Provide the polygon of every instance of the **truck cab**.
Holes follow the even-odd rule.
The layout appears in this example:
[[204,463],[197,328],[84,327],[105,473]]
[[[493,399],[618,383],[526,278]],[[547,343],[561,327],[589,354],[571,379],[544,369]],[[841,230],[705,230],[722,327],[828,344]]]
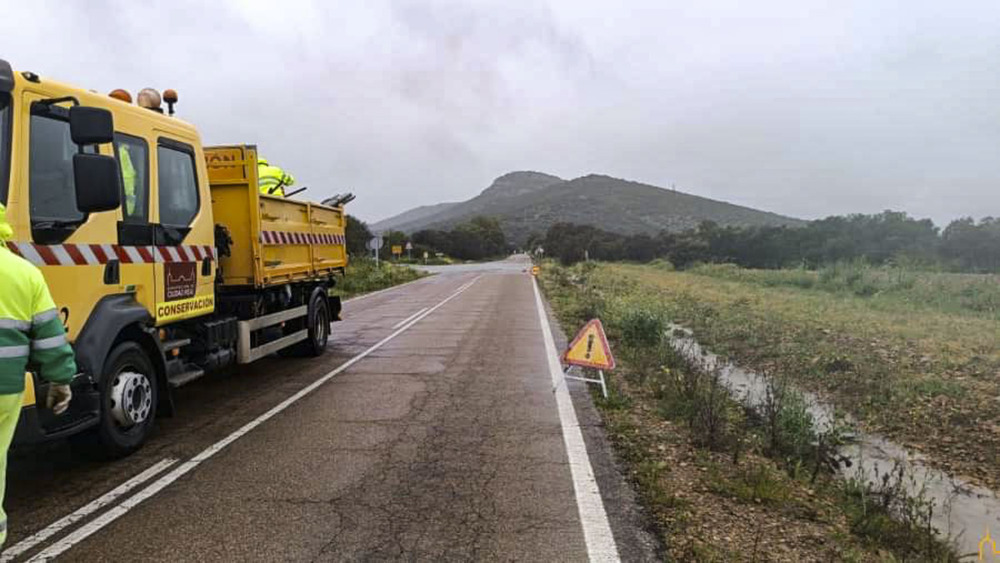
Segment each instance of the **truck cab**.
[[[30,372],[15,444],[70,436],[113,457],[126,455],[146,441],[156,416],[174,412],[169,390],[225,365],[251,360],[312,338],[312,352],[321,352],[314,324],[333,321],[340,308],[329,292],[346,265],[346,253],[338,254],[344,230],[343,210],[304,203],[306,222],[324,212],[328,237],[312,236],[284,249],[263,247],[261,208],[286,210],[256,190],[256,161],[243,162],[244,217],[217,223],[208,163],[196,128],[155,108],[149,108],[49,80],[29,72],[15,72],[0,59],[0,198],[15,234],[6,246],[42,270],[72,343],[80,373],[73,382],[74,398],[67,414],[57,417],[42,406],[48,383]],[[327,257],[322,268],[310,262],[301,275],[259,276],[224,286],[219,263],[230,259],[236,247],[242,260],[262,261],[267,251]],[[233,163],[225,163],[225,198],[234,201]],[[323,319],[313,320],[317,308],[323,308]],[[241,153],[256,158],[254,147]],[[226,256],[219,256],[220,238]]]

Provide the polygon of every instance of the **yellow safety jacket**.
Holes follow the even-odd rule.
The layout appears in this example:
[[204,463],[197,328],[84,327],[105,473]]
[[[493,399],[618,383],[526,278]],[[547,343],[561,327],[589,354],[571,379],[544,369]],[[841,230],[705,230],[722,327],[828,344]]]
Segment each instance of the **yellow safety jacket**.
[[131,159],[129,150],[126,146],[120,145],[118,151],[123,183],[123,189],[125,196],[125,216],[130,217],[134,215],[135,210],[136,198],[135,187],[137,174]]
[[11,236],[11,230],[5,219],[5,208],[0,204],[0,304],[0,395],[22,393],[25,388],[25,373],[28,366],[37,367],[41,376],[54,383],[69,383],[77,372],[73,351],[67,340],[66,333],[43,276],[38,268],[9,250],[4,242]]
[[293,185],[295,182],[294,178],[279,167],[270,165],[266,159],[258,159],[258,180],[260,193],[274,196],[283,197],[285,196],[284,188]]

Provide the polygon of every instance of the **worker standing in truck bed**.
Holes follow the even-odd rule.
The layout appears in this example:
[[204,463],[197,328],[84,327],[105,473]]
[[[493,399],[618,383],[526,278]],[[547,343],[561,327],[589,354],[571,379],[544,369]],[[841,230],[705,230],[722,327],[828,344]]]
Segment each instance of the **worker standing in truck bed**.
[[286,173],[281,167],[270,165],[266,158],[258,158],[258,181],[261,194],[284,197],[285,193],[284,188],[291,186],[295,183],[294,177]]

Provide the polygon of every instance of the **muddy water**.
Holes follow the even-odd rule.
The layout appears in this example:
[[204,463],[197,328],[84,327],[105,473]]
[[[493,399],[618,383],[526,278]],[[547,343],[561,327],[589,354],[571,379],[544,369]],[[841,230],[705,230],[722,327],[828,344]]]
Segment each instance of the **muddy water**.
[[[933,525],[944,535],[953,539],[960,554],[978,554],[978,543],[988,529],[994,538],[1000,537],[1000,498],[994,491],[974,485],[960,478],[930,467],[924,456],[907,450],[880,435],[858,432],[853,435],[852,443],[842,448],[840,454],[850,460],[850,467],[842,469],[843,476],[850,477],[860,474],[869,479],[878,471],[884,474],[897,460],[903,463],[912,479],[906,485],[913,495],[923,486],[925,498],[935,502]],[[688,329],[673,325],[670,334],[672,345],[688,359],[699,363],[709,369],[718,369],[723,381],[733,394],[753,409],[763,405],[767,391],[767,377],[726,362],[701,347]],[[833,406],[822,401],[813,394],[800,392],[818,430],[828,429],[835,419]],[[850,418],[840,417],[844,422],[851,423]]]

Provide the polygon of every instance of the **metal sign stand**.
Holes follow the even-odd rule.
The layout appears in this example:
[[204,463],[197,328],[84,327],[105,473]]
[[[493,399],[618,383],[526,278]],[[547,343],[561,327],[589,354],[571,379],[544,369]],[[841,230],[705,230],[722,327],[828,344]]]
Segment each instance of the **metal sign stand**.
[[572,370],[577,366],[570,366],[564,373],[564,378],[566,378],[591,383],[600,384],[603,396],[606,400],[608,398],[607,387],[603,370],[598,370],[599,379],[588,378],[581,376],[571,375]]
[[379,249],[383,242],[380,234],[374,236],[367,242],[367,247],[374,252],[375,264],[377,270],[379,266]]

